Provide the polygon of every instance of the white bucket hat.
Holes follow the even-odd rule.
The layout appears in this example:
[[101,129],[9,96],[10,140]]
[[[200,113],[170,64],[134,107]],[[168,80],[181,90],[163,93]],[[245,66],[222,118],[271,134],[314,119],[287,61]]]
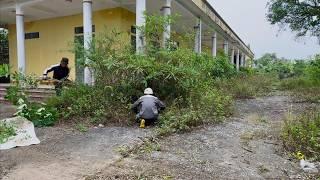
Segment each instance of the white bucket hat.
[[153,90],[151,88],[147,88],[144,90],[144,94],[147,95],[152,95],[153,94]]

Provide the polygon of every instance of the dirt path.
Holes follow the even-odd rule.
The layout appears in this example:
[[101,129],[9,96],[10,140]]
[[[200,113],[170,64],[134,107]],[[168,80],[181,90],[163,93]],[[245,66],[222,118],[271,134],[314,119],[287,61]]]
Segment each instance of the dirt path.
[[141,138],[148,136],[153,132],[149,130],[143,130],[135,128],[112,127],[97,129],[92,129],[88,132],[83,134],[74,132],[68,129],[54,128],[37,129],[37,134],[41,141],[40,145],[14,149],[0,152],[0,178],[5,175],[2,179],[10,180],[83,179],[140,179],[146,177],[153,177],[150,179],[237,179],[292,178],[305,177],[299,168],[297,163],[290,160],[283,154],[278,139],[278,132],[283,117],[288,110],[298,113],[313,105],[307,104],[293,104],[287,96],[271,96],[266,98],[238,101],[236,105],[236,115],[219,125],[200,128],[189,133],[174,135],[160,140],[155,144],[150,144],[140,151],[146,152],[134,154],[126,158],[121,158],[116,149],[122,145],[132,145],[141,142]]
[[17,148],[5,151],[0,151],[0,179],[9,180],[58,180],[80,179],[85,175],[96,172],[96,170],[106,166],[119,158],[117,151],[118,147],[125,144],[130,146],[142,140],[139,140],[150,134],[150,130],[143,130],[136,128],[112,127],[93,129],[86,133],[75,132],[69,129],[53,128],[45,128],[37,129],[36,133],[41,141],[39,145]]

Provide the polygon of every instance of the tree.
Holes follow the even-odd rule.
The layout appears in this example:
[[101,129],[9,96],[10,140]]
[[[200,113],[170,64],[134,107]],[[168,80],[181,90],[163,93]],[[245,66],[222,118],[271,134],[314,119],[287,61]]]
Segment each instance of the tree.
[[268,4],[268,10],[267,17],[268,21],[272,24],[277,24],[283,27],[289,26],[292,31],[296,32],[298,37],[303,36],[310,35],[315,37],[320,38],[320,0],[271,0]]

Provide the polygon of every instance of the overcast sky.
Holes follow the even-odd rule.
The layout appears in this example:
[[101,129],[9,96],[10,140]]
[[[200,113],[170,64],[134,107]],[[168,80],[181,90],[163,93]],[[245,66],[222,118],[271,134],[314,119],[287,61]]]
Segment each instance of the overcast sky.
[[265,15],[267,11],[266,5],[269,0],[208,0],[216,10],[230,26],[242,39],[246,43],[250,43],[251,47],[255,54],[256,58],[258,58],[263,54],[269,52],[275,52],[280,57],[291,58],[289,59],[305,58],[320,52],[320,46],[315,38],[300,38],[297,40],[294,33],[289,30],[285,31],[279,31],[279,27],[277,25],[273,26],[267,21]]

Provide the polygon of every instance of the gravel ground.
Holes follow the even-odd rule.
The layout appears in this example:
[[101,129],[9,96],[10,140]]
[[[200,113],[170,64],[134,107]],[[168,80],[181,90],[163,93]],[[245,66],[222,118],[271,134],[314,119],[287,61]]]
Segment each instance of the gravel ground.
[[[318,105],[312,104],[293,104],[287,96],[272,96],[263,98],[248,100],[241,100],[236,103],[236,114],[224,123],[219,125],[202,127],[189,133],[181,134],[177,134],[164,139],[160,139],[157,143],[160,148],[150,153],[138,153],[122,159],[115,163],[101,170],[93,176],[90,176],[86,179],[140,179],[144,178],[149,179],[195,179],[199,180],[218,179],[311,179],[310,175],[305,174],[300,170],[298,162],[291,159],[286,156],[282,148],[279,138],[279,132],[284,115],[288,112],[299,113],[309,108]],[[320,176],[319,174],[312,177]]]

